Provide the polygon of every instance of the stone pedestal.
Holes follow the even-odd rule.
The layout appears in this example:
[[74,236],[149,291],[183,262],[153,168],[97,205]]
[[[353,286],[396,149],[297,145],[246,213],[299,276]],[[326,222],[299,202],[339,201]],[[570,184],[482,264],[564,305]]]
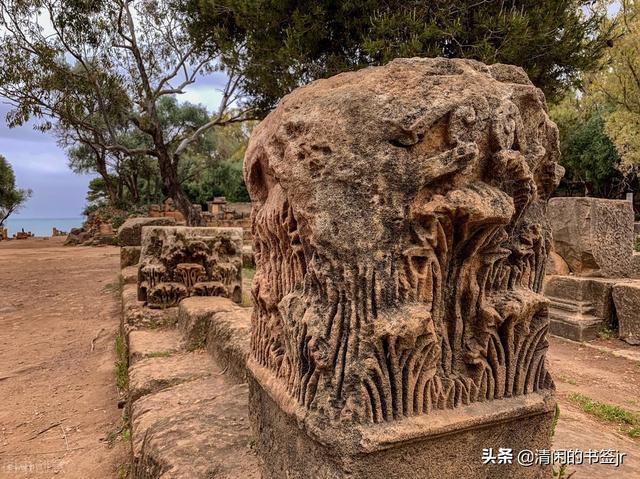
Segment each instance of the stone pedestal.
[[[257,452],[261,459],[263,478],[312,479],[438,479],[450,478],[471,479],[548,479],[553,475],[550,466],[534,465],[524,468],[517,461],[519,451],[551,449],[550,433],[555,413],[555,401],[550,394],[534,394],[496,401],[474,404],[451,411],[438,411],[431,415],[408,418],[385,424],[339,428],[325,427],[322,423],[308,421],[304,410],[293,401],[287,401],[285,392],[275,390],[267,372],[259,372],[260,367],[254,364],[251,369],[253,376],[249,383],[249,407]],[[507,464],[482,464],[483,449],[492,448],[495,456],[501,448],[513,449],[513,462]]]
[[256,268],[252,289],[253,305],[249,366],[251,377],[251,407],[264,479],[312,479],[539,478],[551,476],[548,469],[482,464],[482,449],[549,449],[555,388],[547,367],[548,302],[541,293],[551,238],[545,207],[564,170],[558,165],[558,130],[546,114],[543,94],[530,83],[523,70],[505,65],[488,66],[471,60],[396,59],[388,65],[343,74],[294,90],[253,131],[244,162],[244,176],[252,201],[252,229]]

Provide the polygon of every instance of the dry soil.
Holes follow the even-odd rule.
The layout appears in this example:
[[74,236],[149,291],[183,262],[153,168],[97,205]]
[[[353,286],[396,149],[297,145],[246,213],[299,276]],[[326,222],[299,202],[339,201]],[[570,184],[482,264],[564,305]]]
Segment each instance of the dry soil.
[[[120,428],[121,419],[114,373],[114,340],[119,324],[119,298],[116,293],[119,258],[117,247],[62,247],[62,238],[0,242],[0,478],[53,477],[87,479],[118,478],[120,466],[126,461],[126,444],[113,433]],[[117,437],[112,445],[106,440]]]

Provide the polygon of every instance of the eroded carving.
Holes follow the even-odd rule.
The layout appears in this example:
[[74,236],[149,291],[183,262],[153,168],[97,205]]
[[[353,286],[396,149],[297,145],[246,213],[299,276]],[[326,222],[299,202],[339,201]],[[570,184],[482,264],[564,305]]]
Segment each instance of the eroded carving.
[[242,254],[242,230],[238,228],[209,228],[165,227],[149,226],[142,229],[142,248],[138,276],[138,300],[147,302],[148,307],[159,308],[175,306],[184,298],[190,296],[225,296],[239,303],[242,299],[241,280]]
[[483,401],[504,398],[554,388],[545,364],[548,324],[547,303],[540,293],[550,237],[545,215],[546,201],[560,179],[557,127],[548,119],[543,94],[530,83],[521,69],[500,65],[489,67],[469,60],[411,59],[315,82],[288,95],[253,132],[245,162],[245,178],[253,201],[252,230],[257,269],[253,285],[254,308],[251,343],[251,364],[273,376],[275,384],[310,412],[334,422],[377,423]]

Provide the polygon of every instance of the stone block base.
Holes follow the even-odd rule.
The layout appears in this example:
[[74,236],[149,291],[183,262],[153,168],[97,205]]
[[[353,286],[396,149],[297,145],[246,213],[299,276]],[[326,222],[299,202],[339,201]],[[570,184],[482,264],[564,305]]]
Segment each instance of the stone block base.
[[[555,408],[553,397],[536,393],[516,398],[475,404],[448,411],[438,411],[429,415],[369,426],[356,426],[344,429],[311,423],[296,405],[288,404],[282,408],[253,376],[249,382],[250,388],[249,405],[258,455],[261,459],[263,479],[305,479],[309,478],[320,479],[430,479],[455,478],[482,479],[532,479],[552,477],[552,470],[547,466],[522,467],[516,463],[517,453],[522,450],[551,449],[551,432]],[[499,448],[511,448],[514,452],[514,463],[504,465],[482,464],[483,448],[492,448],[495,454]],[[279,404],[285,395],[276,394]]]
[[604,326],[613,327],[614,310],[612,294],[613,285],[620,280],[557,275],[559,276],[548,276],[545,282],[544,293],[549,300],[550,333],[554,335],[577,341],[588,341],[594,339]]
[[604,325],[603,321],[597,318],[566,315],[553,310],[553,316],[550,312],[550,325],[549,330],[550,334],[575,341],[580,342],[589,341],[595,339],[599,331],[603,329]]

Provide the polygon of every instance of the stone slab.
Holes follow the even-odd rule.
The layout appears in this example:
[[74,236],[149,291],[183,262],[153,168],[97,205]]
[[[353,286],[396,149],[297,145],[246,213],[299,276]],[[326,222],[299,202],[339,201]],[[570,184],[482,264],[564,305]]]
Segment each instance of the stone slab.
[[120,249],[120,265],[121,269],[135,265],[139,262],[141,247],[137,246],[122,246]]
[[247,359],[249,352],[251,317],[251,309],[240,307],[228,299],[216,297],[194,297],[183,300],[180,305],[178,315],[178,327],[184,338],[184,343],[187,349],[205,347],[220,366],[224,370],[237,381],[245,381],[247,374]]
[[567,197],[549,199],[548,212],[549,222],[553,230],[554,250],[567,262],[572,273],[582,276],[629,277],[633,272],[632,262],[634,238],[633,211],[629,202],[622,200],[613,200],[597,198]]
[[129,362],[131,365],[144,358],[151,357],[168,356],[173,354],[180,350],[180,336],[178,332],[174,330],[141,330],[139,331],[131,331],[129,335]]
[[247,384],[230,384],[219,372],[211,376],[175,386],[154,394],[144,396],[133,404],[131,411],[133,462],[133,477],[140,479],[239,479],[260,479],[258,461],[251,447],[252,439],[247,408]]
[[[122,307],[124,323],[127,330],[143,328],[150,328],[155,329],[160,328],[164,328],[175,325],[177,314],[175,308],[159,309],[152,309],[145,307],[143,302],[138,301],[137,296],[137,285],[128,283],[125,279],[122,294]],[[125,273],[123,273],[123,278],[126,278]]]
[[633,345],[640,345],[640,282],[635,282],[631,283],[626,283],[616,284],[613,288],[613,297],[618,318],[619,338]]
[[[131,284],[135,285],[137,282],[137,266],[129,266],[121,269],[121,276],[124,284],[128,285]],[[137,291],[136,293],[136,300],[137,298]]]
[[254,268],[255,266],[255,260],[252,247],[251,245],[244,245],[243,248],[242,252],[243,260],[243,267],[248,268]]
[[290,479],[325,478],[367,479],[381,477],[388,479],[438,479],[447,478],[538,479],[551,477],[551,469],[547,467],[519,467],[516,463],[509,465],[483,465],[481,460],[483,448],[510,447],[516,452],[525,449],[549,449],[551,439],[549,435],[555,411],[555,401],[549,396],[534,394],[484,403],[478,403],[451,411],[437,411],[427,416],[406,418],[391,424],[382,424],[354,429],[351,437],[345,437],[344,432],[319,425],[308,425],[304,413],[295,406],[282,408],[282,395],[275,401],[259,382],[251,378],[249,405],[258,454],[262,459],[262,473],[264,478],[286,477]]
[[127,219],[118,229],[117,235],[120,246],[141,246],[141,234],[143,226],[171,226],[176,224],[175,218],[161,217],[154,218],[152,217],[136,217]]
[[615,311],[613,303],[612,290],[613,286],[619,280],[600,278],[589,278],[574,276],[564,276],[559,275],[547,277],[544,286],[544,294],[549,300],[550,333],[555,335],[576,341],[588,341],[594,339],[599,331],[605,326],[614,327],[615,319]]
[[200,350],[195,352],[180,353],[167,357],[153,357],[141,359],[129,368],[129,401],[136,402],[140,397],[160,391],[179,384],[210,376],[217,368],[211,359],[205,351]]

